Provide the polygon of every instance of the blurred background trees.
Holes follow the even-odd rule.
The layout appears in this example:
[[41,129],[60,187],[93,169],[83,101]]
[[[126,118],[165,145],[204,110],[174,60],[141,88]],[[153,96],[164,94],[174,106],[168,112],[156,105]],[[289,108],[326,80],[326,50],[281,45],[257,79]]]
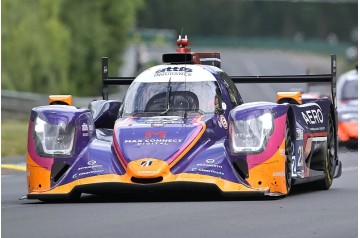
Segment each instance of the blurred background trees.
[[[140,0],[123,0],[119,1],[107,0],[96,1],[80,0],[73,1],[69,0],[32,0],[28,1],[20,0],[1,0],[2,20],[2,89],[58,94],[99,95],[101,85],[99,65],[102,56],[111,56],[110,69],[117,69],[121,62],[122,55],[127,39],[127,33],[134,27],[136,10],[142,5]],[[117,74],[116,70],[110,74]]]
[[357,1],[344,2],[336,1],[254,1],[228,0],[200,0],[194,1],[190,0],[174,1],[170,4],[165,0],[147,0],[146,8],[142,8],[138,13],[138,26],[142,27],[157,28],[165,28],[172,29],[175,25],[180,32],[182,26],[190,36],[194,34],[205,36],[221,35],[245,37],[285,37],[292,38],[296,33],[301,32],[308,37],[317,38],[326,38],[330,32],[335,32],[342,41],[350,41],[350,29],[357,26]]
[[129,41],[139,39],[130,34],[140,28],[170,29],[179,34],[182,28],[186,34],[192,37],[208,37],[259,38],[290,39],[296,42],[317,39],[326,44],[334,44],[343,43],[357,46],[357,24],[358,10],[357,1],[311,1],[252,1],[230,0],[184,0],[178,1],[156,0],[103,0],[99,1],[79,0],[1,0],[2,20],[2,51],[2,89],[36,92],[48,94],[72,94],[82,96],[99,95],[101,86],[100,61],[102,56],[110,56],[110,75],[118,75],[123,55]]

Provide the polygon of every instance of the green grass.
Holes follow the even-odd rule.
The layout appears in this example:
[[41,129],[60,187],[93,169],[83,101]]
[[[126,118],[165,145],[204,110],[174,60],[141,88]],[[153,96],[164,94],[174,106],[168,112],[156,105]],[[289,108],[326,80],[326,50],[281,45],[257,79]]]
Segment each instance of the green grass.
[[3,157],[10,156],[25,155],[27,150],[27,138],[28,122],[22,121],[1,120],[1,156]]

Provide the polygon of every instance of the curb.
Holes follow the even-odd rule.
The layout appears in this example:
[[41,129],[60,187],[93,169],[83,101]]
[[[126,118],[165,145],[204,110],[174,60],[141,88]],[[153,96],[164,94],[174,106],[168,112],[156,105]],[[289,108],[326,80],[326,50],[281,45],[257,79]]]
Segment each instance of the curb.
[[23,156],[19,155],[21,156],[17,156],[3,157],[1,159],[1,168],[4,169],[9,169],[21,171],[26,171],[25,158],[26,157],[25,155]]
[[16,170],[21,171],[26,171],[26,166],[21,165],[7,164],[1,164],[1,168],[8,169]]

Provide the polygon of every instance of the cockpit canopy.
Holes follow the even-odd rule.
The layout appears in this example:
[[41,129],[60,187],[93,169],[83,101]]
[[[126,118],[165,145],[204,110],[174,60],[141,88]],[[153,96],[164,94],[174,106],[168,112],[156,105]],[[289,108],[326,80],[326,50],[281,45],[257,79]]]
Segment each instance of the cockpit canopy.
[[218,104],[220,92],[217,82],[213,75],[200,66],[196,66],[190,65],[186,66],[173,66],[164,65],[153,67],[139,75],[130,86],[125,97],[123,111],[123,115],[130,115],[138,113],[161,114],[183,111],[191,112],[210,113],[214,113]]

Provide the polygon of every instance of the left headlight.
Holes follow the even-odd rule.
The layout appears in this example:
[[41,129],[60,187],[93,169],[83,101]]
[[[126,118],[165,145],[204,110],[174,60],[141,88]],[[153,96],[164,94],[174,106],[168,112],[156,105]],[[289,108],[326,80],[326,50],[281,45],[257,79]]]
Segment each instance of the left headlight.
[[264,150],[266,146],[268,140],[273,131],[274,125],[274,120],[273,116],[271,112],[268,112],[258,117],[251,118],[246,120],[235,120],[230,123],[230,146],[233,153],[258,153]]
[[43,120],[38,116],[35,121],[34,131],[36,144],[36,148],[37,152],[40,156],[47,157],[55,157],[53,156],[62,157],[68,157],[73,154],[75,133],[75,125],[68,124],[64,121],[58,121],[57,124],[51,124]]

